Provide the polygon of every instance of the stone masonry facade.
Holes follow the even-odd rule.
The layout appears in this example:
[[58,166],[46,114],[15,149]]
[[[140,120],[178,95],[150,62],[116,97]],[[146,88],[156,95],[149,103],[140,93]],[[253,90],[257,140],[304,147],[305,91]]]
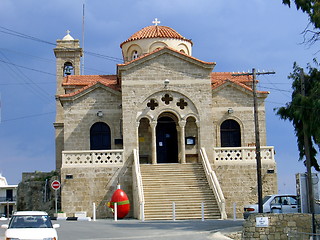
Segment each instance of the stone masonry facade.
[[[151,41],[140,40],[129,40],[123,44],[126,50],[124,63],[117,65],[117,75],[79,75],[80,61],[82,50],[79,46],[79,42],[68,35],[63,39],[58,41],[55,50],[57,61],[57,116],[54,124],[56,131],[56,166],[61,178],[61,210],[71,217],[77,212],[87,212],[87,216],[92,216],[93,202],[97,207],[97,218],[103,218],[113,216],[106,206],[119,182],[132,203],[137,191],[133,187],[133,151],[137,150],[140,157],[140,164],[158,164],[157,159],[171,148],[162,151],[163,142],[159,140],[160,133],[158,127],[160,119],[167,119],[176,126],[163,136],[167,137],[176,136],[174,140],[177,147],[177,156],[174,162],[178,164],[193,163],[200,163],[200,149],[205,149],[210,163],[217,177],[226,201],[227,216],[232,218],[234,202],[237,207],[237,217],[241,217],[243,205],[257,201],[256,164],[252,157],[255,141],[253,111],[252,83],[243,77],[235,78],[229,73],[216,73],[212,72],[216,64],[199,60],[185,53],[186,49],[177,44],[182,49],[173,49],[166,46],[167,37],[158,37]],[[277,193],[277,177],[276,164],[270,149],[268,155],[262,162],[263,191],[265,195]],[[267,92],[258,92],[260,136],[261,146],[266,147],[266,130],[264,101],[268,94]],[[240,137],[240,142],[231,146],[222,146],[223,131],[222,126],[226,121],[230,121],[239,128],[226,130],[235,131]],[[92,146],[98,141],[104,142],[106,138],[111,143],[108,149],[97,149]],[[131,54],[130,49],[144,49],[144,55],[129,61]],[[214,156],[216,148],[225,148],[224,159],[217,161]],[[243,150],[249,152],[236,160],[229,156]],[[74,75],[69,75],[64,72],[71,64]],[[191,55],[191,41],[188,40],[188,51]],[[94,131],[93,126],[98,124],[102,128]],[[134,46],[141,44],[140,48],[130,48],[127,44]],[[132,209],[128,217],[136,216]],[[156,43],[163,38],[163,44]],[[191,144],[187,142],[187,138],[192,139]],[[180,41],[178,36],[173,42]],[[185,43],[184,37],[180,42]],[[165,47],[154,48],[161,45]]]

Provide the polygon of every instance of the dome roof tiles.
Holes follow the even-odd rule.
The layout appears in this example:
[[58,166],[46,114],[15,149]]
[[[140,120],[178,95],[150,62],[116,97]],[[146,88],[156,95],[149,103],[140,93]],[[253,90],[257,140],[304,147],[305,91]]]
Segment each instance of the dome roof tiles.
[[124,43],[125,43],[136,40],[152,38],[165,38],[178,39],[190,42],[192,44],[193,44],[191,40],[189,39],[187,39],[171,28],[166,26],[153,25],[151,26],[146,27],[135,33],[120,45],[121,48]]

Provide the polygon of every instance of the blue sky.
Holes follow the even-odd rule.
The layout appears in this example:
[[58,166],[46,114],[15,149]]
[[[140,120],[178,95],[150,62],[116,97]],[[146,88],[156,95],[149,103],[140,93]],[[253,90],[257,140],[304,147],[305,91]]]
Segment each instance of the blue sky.
[[282,1],[248,0],[244,1],[234,0],[160,0],[111,1],[59,0],[51,1],[29,0],[14,1],[10,0],[0,0],[0,84],[1,106],[0,141],[0,171],[7,179],[9,184],[16,184],[21,180],[22,172],[37,171],[52,171],[55,167],[54,145],[55,91],[55,59],[53,50],[56,39],[62,39],[66,34],[66,30],[70,30],[73,37],[82,40],[82,8],[85,3],[85,51],[100,54],[105,57],[97,57],[90,54],[85,54],[85,74],[116,74],[116,63],[121,63],[121,50],[119,45],[133,34],[144,27],[151,25],[154,18],[158,18],[162,25],[171,27],[185,37],[193,40],[193,56],[204,61],[213,61],[217,63],[214,71],[223,72],[249,71],[253,68],[260,70],[274,70],[276,75],[259,75],[259,89],[271,92],[266,101],[267,141],[269,146],[275,146],[278,171],[279,192],[295,192],[295,173],[306,171],[303,163],[298,161],[296,141],[291,123],[281,120],[274,113],[273,109],[282,106],[291,99],[291,81],[287,77],[291,71],[295,60],[303,67],[317,57],[317,44],[310,48],[302,44],[303,38],[301,34],[308,22],[307,16],[293,8],[282,5]]

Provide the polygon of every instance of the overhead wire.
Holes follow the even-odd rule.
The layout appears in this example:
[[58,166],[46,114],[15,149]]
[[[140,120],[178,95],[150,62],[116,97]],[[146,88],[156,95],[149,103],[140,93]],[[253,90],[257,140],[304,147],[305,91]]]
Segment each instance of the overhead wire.
[[14,121],[28,118],[32,118],[36,117],[43,116],[51,114],[53,114],[56,112],[52,111],[54,112],[49,112],[45,113],[37,114],[30,115],[18,117],[9,119],[1,119],[1,123]]
[[23,68],[29,70],[35,71],[41,73],[50,75],[55,76],[57,75],[55,74],[54,74],[47,72],[39,70],[33,68],[25,67],[17,64],[11,63],[13,62],[5,61],[0,59],[0,62],[6,63],[7,64],[12,65],[16,67]]
[[[35,37],[0,26],[0,32],[14,36],[24,38],[30,40],[39,42],[47,44],[54,46],[56,46],[56,43],[51,42]],[[120,58],[114,57],[102,54],[89,51],[84,51],[85,54],[95,57],[100,58],[119,63],[121,63],[124,61]],[[274,87],[273,88],[261,86],[263,85],[260,82],[260,88],[265,89],[275,90],[281,92],[284,96],[289,97],[291,97],[288,95],[284,93],[288,92],[288,93],[292,91],[281,89],[280,89],[275,85],[284,84],[288,84],[286,83],[277,83],[271,82],[267,76],[263,77],[269,82],[263,84],[270,84]],[[32,68],[25,67],[11,62],[5,61],[0,59],[0,62],[6,63],[18,68],[18,67],[50,75],[54,75],[55,77],[55,74],[50,73]],[[172,73],[172,70],[164,69],[154,66],[150,66],[149,65],[150,69],[161,70],[165,70]],[[203,75],[199,74],[187,73],[195,77],[200,77]],[[280,105],[283,105],[283,103],[272,102],[270,101],[265,101],[267,102]],[[89,70],[92,70],[99,71],[99,70],[91,68],[85,68]],[[185,71],[177,71],[184,74],[186,74],[186,73]],[[34,84],[30,78],[31,82],[30,84]],[[24,83],[22,84],[27,84],[28,85],[28,83]],[[103,72],[105,71],[100,71]]]
[[[1,51],[0,50],[0,55],[1,55],[7,60],[5,61],[0,59],[1,62],[6,62],[6,64],[13,74],[14,74],[18,77],[16,79],[23,81],[25,83],[32,83],[26,85],[29,89],[38,95],[42,97],[42,99],[48,101],[48,100],[52,101],[51,100],[52,95],[50,94],[44,89],[40,87],[30,78],[21,71],[15,64],[11,64],[11,62],[5,54]],[[50,98],[48,97],[51,96]]]

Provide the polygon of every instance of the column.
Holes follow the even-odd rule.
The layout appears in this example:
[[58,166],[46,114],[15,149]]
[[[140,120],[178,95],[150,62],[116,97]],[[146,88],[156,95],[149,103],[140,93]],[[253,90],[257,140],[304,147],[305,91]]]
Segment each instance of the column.
[[184,164],[186,163],[186,159],[185,144],[185,128],[186,122],[185,120],[181,120],[179,123],[180,131],[179,130],[180,136],[180,142],[181,158],[181,163]]
[[138,122],[136,122],[136,138],[137,142],[136,140],[137,146],[136,148],[139,156],[140,153],[139,148],[140,143],[139,138],[139,131],[140,121]]
[[156,138],[156,131],[157,121],[152,121],[150,124],[152,136],[152,164],[157,164],[157,155]]
[[201,147],[200,132],[200,124],[198,120],[196,120],[196,123],[195,121],[197,128],[197,140],[196,138],[197,144],[197,148],[198,158],[198,162],[200,159],[200,151]]

